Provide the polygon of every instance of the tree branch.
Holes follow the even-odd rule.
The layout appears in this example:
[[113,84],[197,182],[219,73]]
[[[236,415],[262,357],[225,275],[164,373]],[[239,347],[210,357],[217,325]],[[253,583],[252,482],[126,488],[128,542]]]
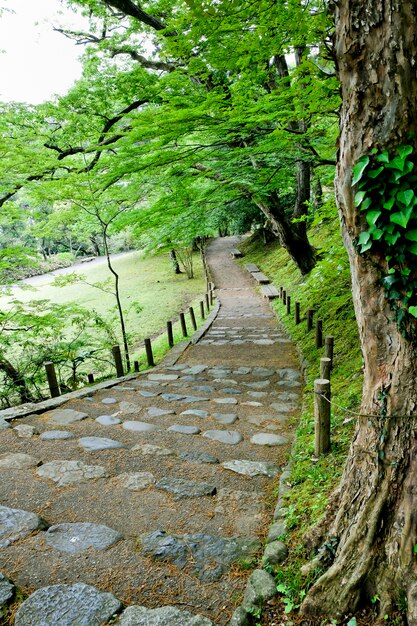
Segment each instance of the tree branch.
[[139,63],[142,67],[159,71],[171,72],[181,66],[178,65],[161,61],[156,61],[150,60],[146,58],[142,55],[138,53],[129,46],[125,46],[118,48],[111,48],[111,57],[113,58],[118,55],[122,54],[126,54],[130,56],[133,60]]

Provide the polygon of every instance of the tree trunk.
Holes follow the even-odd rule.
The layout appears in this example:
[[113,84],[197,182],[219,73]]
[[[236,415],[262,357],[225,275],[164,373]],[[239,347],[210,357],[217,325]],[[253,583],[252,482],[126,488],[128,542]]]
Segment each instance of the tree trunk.
[[28,388],[24,379],[16,368],[4,357],[0,357],[0,368],[13,384],[19,394],[21,403],[33,402],[37,401],[36,400],[33,395]]
[[175,249],[171,249],[169,253],[169,257],[175,274],[181,274],[181,270],[178,262]]
[[310,590],[302,607],[303,614],[339,618],[358,607],[360,602],[376,595],[380,598],[379,609],[381,619],[395,607],[404,608],[406,598],[408,624],[417,625],[417,560],[414,551],[417,540],[417,375],[416,346],[399,331],[383,291],[380,270],[386,270],[384,259],[374,256],[360,256],[354,243],[361,229],[361,217],[353,202],[352,168],[360,156],[371,151],[394,147],[416,141],[417,119],[417,83],[415,73],[417,65],[416,10],[415,0],[368,0],[341,0],[335,4],[336,52],[342,95],[340,149],[336,179],[336,194],[341,217],[343,236],[350,260],[355,307],[365,365],[361,413],[368,417],[359,417],[340,487],[340,503],[327,529],[327,536],[337,548],[325,572]]
[[271,229],[298,267],[302,275],[308,274],[314,267],[316,263],[316,252],[309,242],[304,222],[293,224],[287,217],[283,209],[280,205],[278,194],[272,192],[267,201],[256,198],[253,199],[257,205],[268,219]]

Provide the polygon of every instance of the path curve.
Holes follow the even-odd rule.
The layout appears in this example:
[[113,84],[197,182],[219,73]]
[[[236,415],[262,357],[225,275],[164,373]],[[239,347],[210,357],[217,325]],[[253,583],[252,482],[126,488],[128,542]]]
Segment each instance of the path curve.
[[[16,625],[46,626],[36,613],[37,602],[53,616],[47,626],[74,626],[81,617],[63,618],[62,606],[70,612],[85,605],[118,612],[119,603],[144,606],[124,612],[120,624],[175,626],[225,626],[242,596],[251,567],[255,567],[263,538],[272,520],[270,492],[286,463],[292,439],[292,417],[298,413],[302,386],[297,353],[265,299],[261,298],[250,275],[231,258],[230,251],[236,244],[234,237],[215,240],[208,249],[208,259],[221,308],[215,321],[198,343],[189,346],[175,365],[158,367],[112,389],[97,391],[90,397],[69,401],[58,409],[24,418],[0,433],[3,453],[0,457],[0,499],[0,572],[33,595],[19,608]],[[82,624],[105,623],[111,616],[101,610]],[[167,605],[177,608],[154,613],[149,610]]]

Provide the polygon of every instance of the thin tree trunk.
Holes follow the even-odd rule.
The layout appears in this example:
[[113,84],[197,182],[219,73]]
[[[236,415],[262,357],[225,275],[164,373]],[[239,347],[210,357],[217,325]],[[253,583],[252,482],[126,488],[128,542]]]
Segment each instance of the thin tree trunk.
[[181,274],[181,270],[178,262],[175,249],[171,249],[169,253],[169,257],[175,274]]
[[[357,608],[360,602],[378,595],[381,620],[407,598],[408,624],[417,625],[417,562],[414,550],[417,543],[417,380],[416,346],[400,332],[387,302],[381,282],[381,271],[386,271],[385,259],[376,255],[360,256],[354,243],[362,227],[361,216],[353,201],[352,167],[363,154],[412,142],[417,135],[417,82],[415,78],[417,64],[416,3],[412,0],[368,0],[342,0],[336,5],[336,51],[343,98],[341,117],[340,150],[336,182],[337,200],[341,216],[343,236],[350,260],[354,301],[365,365],[361,413],[368,417],[359,417],[340,487],[340,505],[326,525],[327,535],[337,547],[334,557],[327,550],[327,568],[308,594],[301,610],[307,615],[340,617]],[[325,542],[322,557],[326,556]]]
[[25,381],[17,369],[11,364],[9,360],[2,356],[0,358],[0,368],[11,381],[16,388],[19,394],[21,403],[34,402],[37,401],[32,394],[27,386]]

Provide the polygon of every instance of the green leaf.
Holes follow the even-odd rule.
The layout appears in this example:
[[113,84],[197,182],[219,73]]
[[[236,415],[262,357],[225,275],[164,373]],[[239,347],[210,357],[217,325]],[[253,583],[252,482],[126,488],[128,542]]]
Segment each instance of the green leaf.
[[[408,309],[409,313],[414,317],[417,318],[417,306],[410,306]],[[417,553],[417,544],[415,544],[414,548],[414,552]]]
[[406,228],[411,217],[412,213],[412,207],[401,212],[397,212],[390,215],[390,221],[399,225],[403,227],[404,228]]
[[410,206],[413,201],[414,199],[415,201],[415,195],[413,190],[409,189],[407,190],[398,192],[396,196],[399,201],[403,203],[406,207]]
[[417,255],[417,243],[413,243],[407,247],[407,250],[412,253],[412,254]]
[[366,216],[366,220],[369,225],[374,225],[382,213],[381,211],[369,211]]
[[399,170],[401,172],[403,172],[405,168],[405,161],[402,157],[398,156],[391,161],[386,165],[387,168]]
[[361,156],[356,165],[353,168],[353,174],[352,185],[353,185],[357,184],[362,177],[364,172],[370,161],[370,160],[369,156]]
[[373,240],[380,240],[384,234],[384,232],[383,230],[378,228],[375,226],[371,226],[369,230],[369,231],[371,234]]
[[372,241],[369,241],[368,243],[361,245],[361,249],[360,251],[362,254],[367,251],[372,247]]
[[397,150],[400,157],[404,159],[409,155],[413,153],[413,147],[410,145],[405,145],[403,146],[399,146]]
[[369,242],[370,238],[370,234],[368,231],[364,231],[360,233],[358,240],[358,244],[363,245],[367,244]]
[[400,233],[396,232],[392,233],[385,231],[384,236],[385,241],[391,245],[395,245],[397,241],[400,236]]
[[387,287],[390,287],[398,280],[396,276],[394,275],[384,276],[382,283]]
[[347,626],[357,626],[357,622],[356,617],[352,617],[347,624]]
[[383,150],[377,157],[376,155],[376,160],[379,162],[385,163],[389,163],[389,154],[387,150]]
[[395,197],[392,197],[391,199],[386,202],[383,203],[383,207],[388,210],[391,210],[395,203]]
[[376,178],[384,169],[384,167],[382,166],[375,170],[370,170],[367,174],[368,177],[372,179]]
[[372,203],[372,199],[370,197],[367,197],[363,200],[362,204],[361,209],[363,211],[369,209]]
[[365,197],[366,193],[366,191],[359,191],[355,194],[354,205],[357,207],[361,204]]
[[406,239],[412,241],[417,242],[417,229],[415,229],[413,230],[407,231],[404,235]]

